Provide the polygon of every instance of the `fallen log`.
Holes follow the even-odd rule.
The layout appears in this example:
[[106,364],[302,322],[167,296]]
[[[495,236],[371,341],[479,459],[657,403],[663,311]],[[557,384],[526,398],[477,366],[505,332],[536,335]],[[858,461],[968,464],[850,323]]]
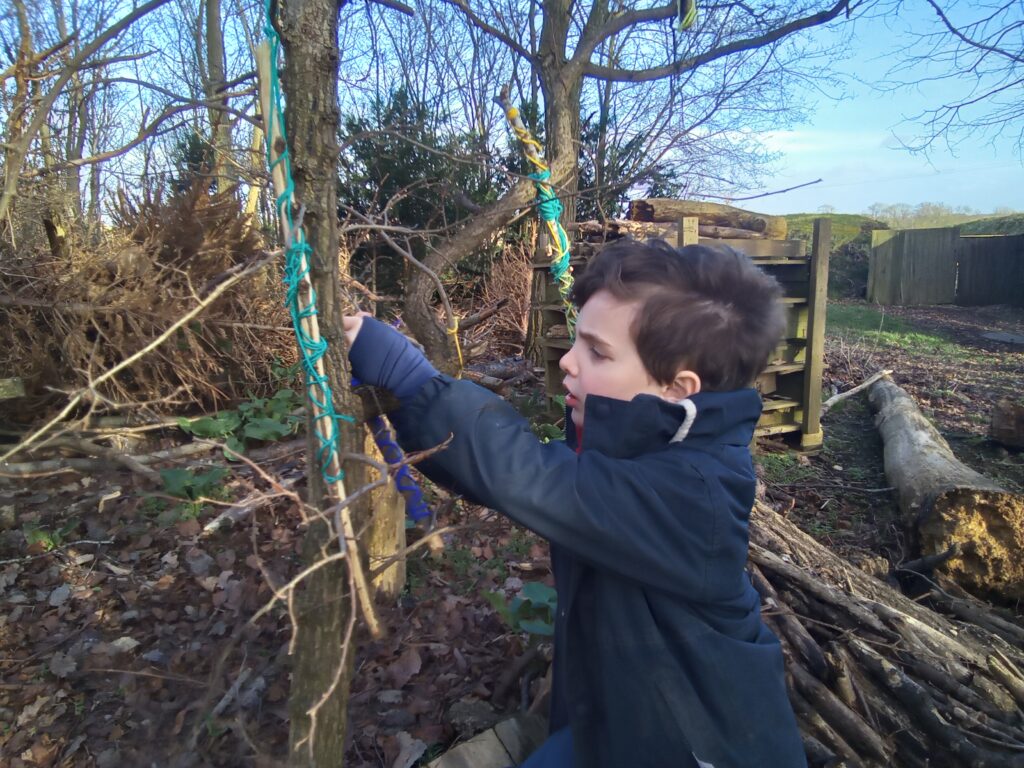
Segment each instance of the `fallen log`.
[[[933,768],[940,766],[1006,766],[1024,768],[1024,717],[1016,697],[1024,697],[1024,651],[1004,639],[1022,629],[1017,622],[1003,618],[1003,633],[993,633],[986,627],[935,612],[847,562],[759,501],[750,516],[752,576],[762,598],[765,617],[780,639],[786,659],[789,690],[811,767],[843,765],[871,768]],[[988,626],[994,627],[982,602],[969,606]],[[961,618],[964,614],[962,601],[948,607]]]
[[685,217],[697,217],[700,224],[735,228],[753,231],[771,239],[785,239],[788,231],[788,226],[784,217],[766,215],[716,203],[658,198],[631,201],[629,209],[629,219],[634,221],[649,222],[676,222]]
[[1013,493],[958,461],[948,444],[923,414],[909,395],[887,377],[870,386],[868,396],[884,446],[884,467],[889,483],[896,487],[903,523],[912,536],[912,543],[924,556],[938,555],[958,546],[957,554],[940,565],[939,569],[969,591],[980,594],[994,593],[1009,599],[1024,599],[1024,496]]

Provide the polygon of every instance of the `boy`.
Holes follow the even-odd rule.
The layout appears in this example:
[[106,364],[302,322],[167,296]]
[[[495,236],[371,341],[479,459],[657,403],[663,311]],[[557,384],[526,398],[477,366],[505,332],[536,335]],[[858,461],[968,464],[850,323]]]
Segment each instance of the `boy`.
[[345,318],[353,372],[362,381],[392,389],[402,406],[390,416],[407,451],[433,447],[453,434],[451,445],[418,466],[429,477],[501,512],[549,540],[558,597],[550,738],[524,766],[635,768],[790,768],[806,765],[797,726],[786,696],[780,644],[761,622],[758,597],[745,571],[755,479],[748,447],[762,404],[752,385],[784,330],[779,285],[738,252],[690,245],[678,251],[657,240],[646,244],[625,240],[606,246],[576,281],[571,298],[580,309],[573,347],[561,360],[567,394],[566,442],[541,443],[508,403],[471,383],[441,376],[405,338],[374,319]]

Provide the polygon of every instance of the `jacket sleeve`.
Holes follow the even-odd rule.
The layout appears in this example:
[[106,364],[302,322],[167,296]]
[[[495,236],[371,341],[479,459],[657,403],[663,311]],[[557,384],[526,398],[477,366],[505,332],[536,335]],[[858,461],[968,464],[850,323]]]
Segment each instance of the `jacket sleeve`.
[[[723,504],[714,502],[712,490],[699,470],[671,449],[642,459],[613,459],[591,450],[578,455],[562,442],[542,443],[531,431],[528,423],[508,403],[470,382],[441,377],[432,380],[390,417],[406,450],[425,450],[453,437],[450,446],[417,465],[428,477],[500,512],[593,565],[661,589],[687,594],[691,600],[712,599],[734,591],[746,557],[745,525],[741,552],[720,552],[723,535],[736,528]],[[734,575],[723,584],[722,573]],[[658,493],[670,486],[672,494]]]

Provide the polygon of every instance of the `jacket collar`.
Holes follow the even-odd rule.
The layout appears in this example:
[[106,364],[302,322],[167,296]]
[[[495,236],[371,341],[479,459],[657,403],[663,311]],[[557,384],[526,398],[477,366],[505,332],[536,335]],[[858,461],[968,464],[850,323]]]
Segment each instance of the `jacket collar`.
[[[687,411],[681,406],[647,394],[625,401],[594,395],[586,397],[582,450],[595,450],[613,458],[629,458],[666,447],[684,421]],[[707,449],[719,445],[748,445],[752,439],[754,427],[761,412],[761,399],[755,389],[747,388],[728,392],[702,392],[690,398],[697,410],[696,418],[683,442],[687,447]],[[566,439],[569,446],[577,450],[579,437],[571,416],[571,409],[566,409]]]

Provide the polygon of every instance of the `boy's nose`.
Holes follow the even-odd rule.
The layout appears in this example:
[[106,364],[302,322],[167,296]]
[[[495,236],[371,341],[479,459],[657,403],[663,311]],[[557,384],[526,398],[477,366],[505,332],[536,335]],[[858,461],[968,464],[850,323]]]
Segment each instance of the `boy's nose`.
[[575,359],[573,349],[571,349],[562,356],[559,362],[559,367],[562,371],[571,376],[576,376],[576,370]]

